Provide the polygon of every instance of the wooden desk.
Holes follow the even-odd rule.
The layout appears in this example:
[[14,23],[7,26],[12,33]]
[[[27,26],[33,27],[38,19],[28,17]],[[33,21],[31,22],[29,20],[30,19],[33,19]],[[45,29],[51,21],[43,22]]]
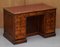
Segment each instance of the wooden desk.
[[12,7],[4,8],[4,37],[5,37],[14,44],[25,42],[27,41],[26,37],[34,35],[38,35],[37,34],[42,36],[45,37],[49,37],[57,35],[55,33],[56,17],[56,8],[50,6],[42,3],[43,4],[36,4],[32,5],[20,6]]

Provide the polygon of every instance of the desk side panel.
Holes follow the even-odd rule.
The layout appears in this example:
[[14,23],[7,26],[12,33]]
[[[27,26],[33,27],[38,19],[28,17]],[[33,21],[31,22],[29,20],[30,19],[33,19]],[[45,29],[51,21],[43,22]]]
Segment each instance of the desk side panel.
[[8,11],[4,9],[4,34],[3,34],[5,38],[6,38],[13,43],[14,43],[15,39],[15,35],[14,26],[14,17],[13,19],[14,15]]

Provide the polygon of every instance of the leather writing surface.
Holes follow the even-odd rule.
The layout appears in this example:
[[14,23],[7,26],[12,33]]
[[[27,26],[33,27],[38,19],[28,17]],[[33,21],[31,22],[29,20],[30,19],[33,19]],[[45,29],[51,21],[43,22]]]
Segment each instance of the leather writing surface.
[[11,7],[5,8],[5,9],[14,14],[24,13],[36,11],[40,11],[50,9],[51,9],[55,8],[48,5],[41,3],[43,4],[35,4],[31,5],[19,6]]

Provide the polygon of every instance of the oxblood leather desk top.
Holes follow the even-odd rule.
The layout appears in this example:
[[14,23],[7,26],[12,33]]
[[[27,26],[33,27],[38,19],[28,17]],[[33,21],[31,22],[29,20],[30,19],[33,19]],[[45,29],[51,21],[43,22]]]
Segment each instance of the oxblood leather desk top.
[[11,7],[5,8],[5,9],[14,14],[24,13],[36,11],[48,10],[49,9],[54,9],[54,7],[48,5],[41,3],[43,4],[37,4],[31,5],[19,6]]

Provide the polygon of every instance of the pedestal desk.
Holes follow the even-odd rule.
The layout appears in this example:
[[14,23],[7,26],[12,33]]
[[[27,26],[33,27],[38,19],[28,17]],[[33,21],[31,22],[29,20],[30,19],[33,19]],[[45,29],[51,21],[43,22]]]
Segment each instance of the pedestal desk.
[[22,43],[23,42],[27,42],[27,39],[25,39],[29,36],[36,35],[40,35],[44,37],[51,37],[56,35],[55,32],[56,18],[56,8],[50,6],[43,3],[39,4],[35,4],[31,5],[20,6],[10,7],[4,8],[3,12],[4,10],[4,34],[3,34],[5,38],[6,38],[11,42],[14,44]]

